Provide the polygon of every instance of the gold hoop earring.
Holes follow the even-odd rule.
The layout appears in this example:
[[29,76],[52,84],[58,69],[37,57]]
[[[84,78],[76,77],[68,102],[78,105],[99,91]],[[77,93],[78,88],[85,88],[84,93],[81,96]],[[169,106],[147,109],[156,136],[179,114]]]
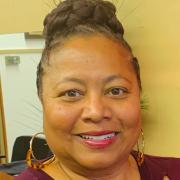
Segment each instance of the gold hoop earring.
[[144,160],[144,151],[145,147],[144,134],[142,128],[141,131],[141,151],[139,145],[139,140],[138,138],[137,147],[137,160],[138,166],[141,166]]
[[36,137],[37,136],[41,134],[45,134],[42,132],[38,133],[37,133],[31,138],[30,142],[30,146],[26,156],[26,161],[28,166],[34,169],[41,169],[45,167],[46,166],[47,166],[55,160],[55,155],[53,155],[53,157],[43,162],[42,160],[38,160],[35,156],[33,152],[33,147],[32,149],[33,142]]

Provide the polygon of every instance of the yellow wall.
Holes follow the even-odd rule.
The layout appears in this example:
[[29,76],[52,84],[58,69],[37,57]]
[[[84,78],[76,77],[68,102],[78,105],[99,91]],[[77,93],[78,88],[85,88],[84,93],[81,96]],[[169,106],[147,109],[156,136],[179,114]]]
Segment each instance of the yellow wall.
[[178,0],[171,1],[165,0],[149,0],[143,1],[131,0],[127,6],[124,5],[123,11],[119,14],[121,18],[134,7],[137,9],[131,13],[127,18],[123,20],[125,26],[127,38],[134,50],[134,54],[138,56],[140,62],[144,93],[149,102],[149,107],[148,111],[143,113],[143,121],[146,143],[146,152],[153,154],[179,156],[180,158],[180,22],[180,1]]
[[[180,93],[180,0],[133,0],[125,1],[121,0],[118,4],[120,8],[119,12],[119,16],[123,23],[126,30],[126,38],[132,46],[135,55],[139,58],[141,69],[144,93],[148,100],[149,104],[149,109],[145,112],[143,112],[143,122],[146,144],[146,153],[169,156],[180,156]],[[38,31],[42,30],[42,22],[43,16],[47,13],[49,8],[47,4],[52,7],[53,5],[52,0],[0,0],[0,33],[18,32],[27,31]]]
[[42,30],[43,24],[43,19],[45,15],[53,6],[54,8],[53,0],[0,0],[0,33],[8,33],[23,32],[38,31]]

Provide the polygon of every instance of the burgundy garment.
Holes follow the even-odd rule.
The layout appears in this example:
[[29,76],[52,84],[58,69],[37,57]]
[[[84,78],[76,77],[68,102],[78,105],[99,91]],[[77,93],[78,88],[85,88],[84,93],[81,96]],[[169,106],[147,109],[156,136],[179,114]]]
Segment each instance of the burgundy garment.
[[28,168],[19,175],[15,177],[14,176],[14,180],[53,180],[53,178],[48,175],[48,174],[41,170],[37,170],[30,168]]
[[141,177],[142,180],[162,180],[164,176],[168,176],[170,180],[180,180],[180,158],[161,157],[146,155],[145,155],[145,158],[143,163],[139,169]]
[[[163,180],[164,175],[165,176],[167,176],[171,179],[169,180],[180,180],[180,158],[175,158],[161,157],[146,155],[143,163],[139,169],[141,177],[141,180]],[[15,180],[53,180],[53,178],[51,177],[43,171],[41,170],[35,170],[31,168],[29,168],[19,175],[20,176],[15,177]],[[132,152],[132,154],[136,159],[137,154],[136,152]]]

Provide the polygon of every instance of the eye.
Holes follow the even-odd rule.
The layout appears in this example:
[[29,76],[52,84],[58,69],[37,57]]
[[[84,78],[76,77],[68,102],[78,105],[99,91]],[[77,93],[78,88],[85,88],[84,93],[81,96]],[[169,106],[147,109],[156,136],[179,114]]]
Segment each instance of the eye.
[[82,95],[78,90],[72,89],[74,90],[69,90],[64,93],[64,96],[73,97],[81,96]]
[[60,97],[62,100],[67,101],[75,101],[80,99],[84,94],[82,91],[75,89],[69,89],[71,90],[67,90],[62,92],[57,96]]
[[118,87],[113,87],[109,89],[105,92],[106,95],[115,97],[119,97],[123,96],[128,93],[128,90],[126,88]]

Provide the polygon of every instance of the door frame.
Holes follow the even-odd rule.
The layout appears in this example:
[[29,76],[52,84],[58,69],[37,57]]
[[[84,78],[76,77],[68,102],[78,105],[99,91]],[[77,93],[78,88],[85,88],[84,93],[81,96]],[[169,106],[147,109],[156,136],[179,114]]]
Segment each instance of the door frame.
[[8,161],[7,140],[6,131],[5,118],[4,113],[3,98],[2,92],[1,79],[0,80],[0,121],[2,122],[0,122],[2,126],[2,130],[1,133],[2,137],[0,138],[2,138],[2,142],[3,146],[0,146],[0,155],[5,155],[5,158],[0,159],[0,163],[7,163]]

